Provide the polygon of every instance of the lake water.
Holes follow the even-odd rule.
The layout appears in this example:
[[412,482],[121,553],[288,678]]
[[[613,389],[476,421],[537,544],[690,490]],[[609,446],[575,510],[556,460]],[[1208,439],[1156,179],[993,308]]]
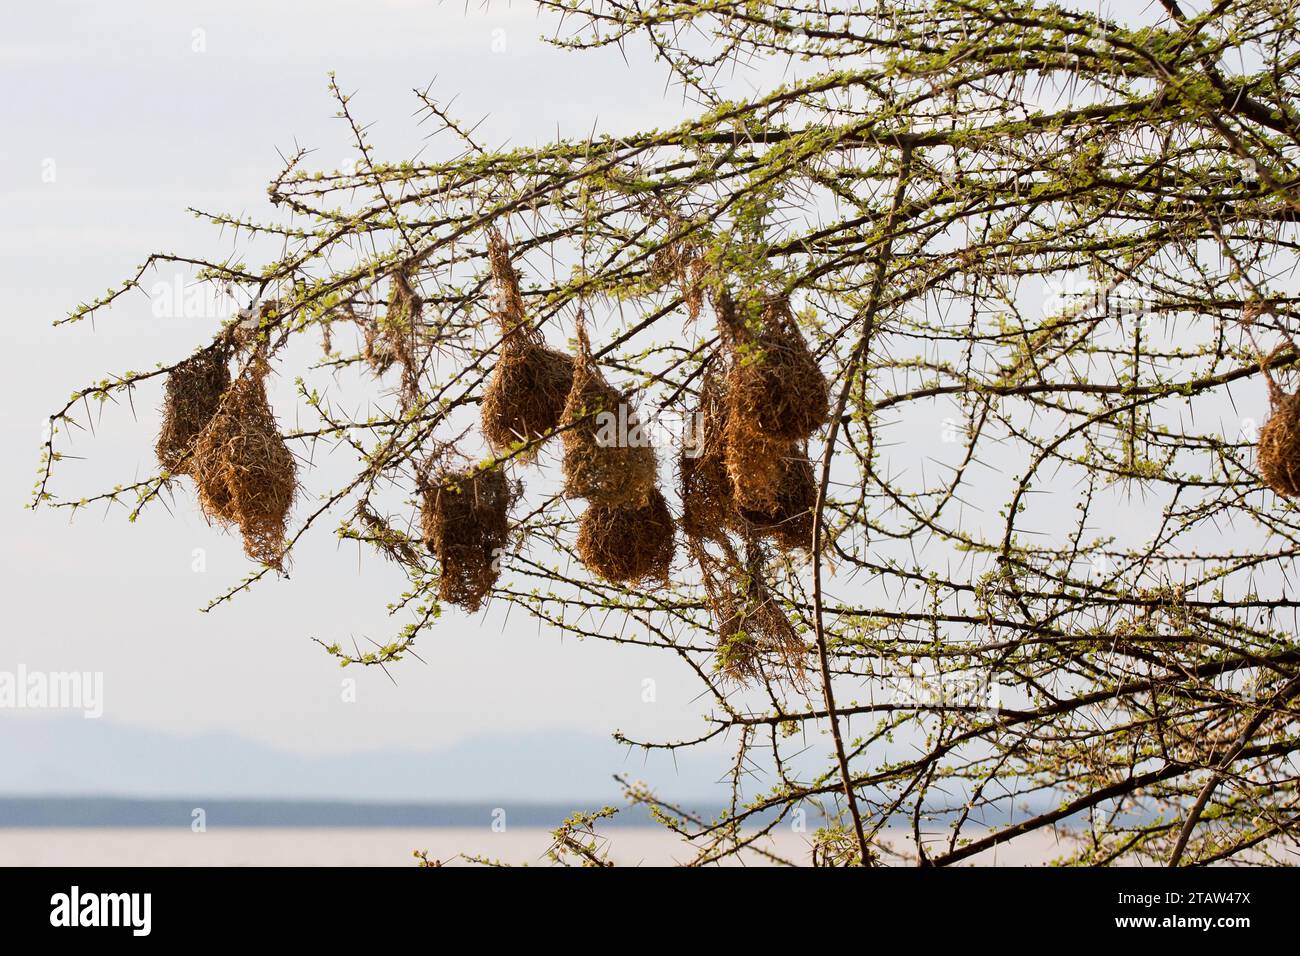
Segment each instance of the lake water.
[[[432,858],[448,860],[462,852],[513,864],[549,865],[545,857],[552,835],[544,828],[512,828],[498,834],[486,828],[219,828],[200,833],[179,829],[98,827],[94,828],[0,829],[0,866],[258,866],[281,865],[330,866],[413,866],[413,851],[426,850]],[[620,827],[608,832],[610,857],[620,865],[668,865],[691,857],[691,850],[670,833],[654,828]],[[986,865],[1040,865],[1065,852],[1068,845],[1049,834],[1032,834],[975,858],[974,863]],[[786,858],[807,865],[810,834],[784,831],[774,835],[774,849]],[[911,834],[899,830],[888,839],[896,851],[907,856],[894,862],[906,865],[910,856]],[[763,859],[751,853],[743,863],[762,866]],[[946,835],[936,832],[937,842]]]

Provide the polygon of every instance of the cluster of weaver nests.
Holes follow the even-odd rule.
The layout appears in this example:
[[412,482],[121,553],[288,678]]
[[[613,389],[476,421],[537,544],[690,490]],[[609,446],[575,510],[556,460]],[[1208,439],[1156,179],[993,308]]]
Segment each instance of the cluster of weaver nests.
[[707,369],[702,380],[694,437],[678,461],[686,534],[700,540],[719,540],[728,532],[771,538],[782,550],[811,549],[817,488],[806,441],[825,422],[828,412],[828,385],[799,331],[786,298],[764,295],[740,306],[724,291],[715,301],[723,347],[718,369]]
[[[622,586],[668,579],[675,555],[677,523],[658,485],[658,459],[627,394],[609,383],[592,352],[582,312],[577,319],[577,357],[550,349],[527,316],[507,240],[492,229],[487,250],[496,292],[493,312],[502,336],[481,403],[481,433],[501,458],[479,466],[451,466],[445,457],[423,466],[417,478],[424,543],[440,564],[439,597],[470,611],[479,609],[496,584],[511,532],[510,511],[523,486],[507,478],[503,463],[512,458],[533,460],[543,441],[561,435],[565,497],[586,502],[575,541],[579,561],[597,577]],[[698,564],[718,636],[720,667],[731,678],[754,679],[773,655],[798,672],[807,649],[763,579],[767,541],[784,551],[811,550],[817,489],[806,442],[828,417],[827,383],[805,342],[785,296],[751,294],[737,302],[724,290],[713,297],[722,347],[704,372],[694,433],[680,460],[681,523],[692,559]],[[266,360],[255,345],[242,344],[251,353],[233,381],[228,368],[239,339],[227,335],[170,372],[157,457],[169,473],[193,476],[205,515],[240,528],[248,555],[278,568],[284,559],[286,521],[297,486],[295,461],[280,435],[265,395]],[[365,358],[378,374],[396,362],[413,368],[413,339],[422,303],[405,271],[392,273],[387,314],[367,328]]]
[[[798,327],[786,298],[776,295],[750,296],[738,304],[724,291],[714,298],[723,348],[703,379],[696,433],[681,457],[682,526],[692,558],[699,566],[718,637],[720,668],[737,681],[757,678],[774,658],[792,675],[801,674],[807,648],[764,579],[768,540],[783,550],[811,550],[817,490],[806,443],[828,414],[827,384]],[[541,444],[557,434],[561,437],[565,497],[585,501],[575,543],[578,559],[594,576],[622,586],[668,578],[675,555],[677,523],[657,483],[658,458],[627,393],[607,381],[592,351],[583,314],[577,315],[577,356],[550,350],[526,318],[519,282],[505,239],[495,231],[489,234],[488,254],[496,290],[494,316],[502,333],[497,358],[482,400],[481,429],[489,444],[501,455],[533,460]],[[424,484],[424,539],[443,565],[442,597],[471,609],[478,608],[498,578],[510,507],[520,490],[500,476],[500,462],[482,470],[444,472]],[[461,490],[449,496],[448,481]]]
[[702,377],[692,439],[683,449],[678,464],[683,524],[690,554],[698,565],[719,640],[719,663],[724,673],[741,681],[762,674],[763,661],[774,660],[796,677],[801,676],[806,648],[764,581],[764,540],[787,552],[812,549],[818,489],[806,442],[825,423],[829,409],[828,386],[795,321],[787,297],[760,293],[736,300],[724,288],[713,299],[723,349]]
[[557,433],[562,436],[565,496],[588,502],[579,524],[576,546],[580,560],[591,572],[612,583],[630,585],[652,578],[666,581],[674,554],[675,525],[665,499],[657,487],[657,457],[632,408],[629,396],[610,385],[593,357],[581,314],[578,320],[579,356],[575,357],[546,348],[539,333],[528,323],[507,241],[495,229],[489,233],[488,256],[497,292],[495,314],[502,336],[496,362],[481,403],[481,428],[488,443],[499,452],[512,452],[525,459],[533,459],[542,443]]
[[[712,295],[721,349],[704,367],[692,433],[678,461],[682,529],[691,559],[697,564],[718,637],[719,666],[737,680],[757,679],[773,658],[798,677],[807,649],[764,579],[768,543],[785,552],[812,550],[819,491],[806,444],[829,414],[828,386],[784,295],[749,291],[736,299],[724,286]],[[578,356],[551,350],[528,320],[509,246],[494,228],[487,241],[501,341],[481,405],[482,434],[497,452],[531,461],[544,441],[562,435],[565,497],[586,501],[575,543],[580,561],[595,575],[619,586],[669,578],[678,523],[657,485],[658,459],[627,395],[607,382],[592,351],[581,311],[577,321]],[[169,370],[156,453],[167,477],[192,476],[205,517],[240,529],[247,555],[276,569],[284,567],[287,519],[297,491],[297,468],[266,398],[266,350],[235,324],[209,346]],[[509,512],[523,490],[496,462],[480,467],[425,466],[418,478],[424,543],[440,563],[439,597],[468,610],[478,610],[497,582],[510,534]],[[1257,459],[1261,480],[1282,497],[1300,497],[1300,395],[1283,390],[1270,371],[1281,353],[1300,354],[1289,342],[1266,357],[1256,349],[1269,390],[1271,413],[1259,435]],[[365,359],[378,374],[397,363],[415,373],[415,336],[423,304],[406,271],[391,273],[386,315],[365,325]],[[672,268],[698,299],[703,283],[698,262],[684,258]]]
[[266,362],[260,354],[252,354],[233,382],[228,367],[236,343],[234,335],[225,335],[211,346],[173,368],[168,375],[164,398],[163,423],[156,445],[157,457],[169,476],[187,474],[195,480],[201,511],[211,520],[240,528],[247,556],[276,568],[284,567],[287,519],[297,490],[296,462],[281,435],[265,393]]

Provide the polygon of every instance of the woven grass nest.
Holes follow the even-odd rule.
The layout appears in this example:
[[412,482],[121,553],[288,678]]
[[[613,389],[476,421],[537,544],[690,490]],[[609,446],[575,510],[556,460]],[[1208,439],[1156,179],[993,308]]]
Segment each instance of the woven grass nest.
[[699,541],[721,541],[729,531],[771,538],[781,550],[811,549],[817,491],[813,468],[803,441],[782,442],[775,448],[751,459],[747,481],[735,482],[727,462],[743,460],[732,452],[733,432],[727,427],[730,410],[722,384],[707,372],[701,387],[694,440],[684,448],[679,459],[679,479],[683,513],[681,525],[689,538]]
[[657,457],[628,397],[606,381],[592,356],[583,320],[580,314],[578,323],[579,357],[561,418],[565,495],[585,499],[591,504],[608,508],[625,506],[639,508],[648,504],[656,489]]
[[[510,251],[505,239],[494,229],[488,235],[489,262],[497,289],[496,316],[503,334],[497,361],[481,399],[481,425],[484,438],[498,451],[508,450],[518,443],[539,441],[555,432],[559,425],[573,384],[574,362],[571,356],[545,347],[538,331],[527,324],[517,274],[510,260]],[[535,456],[535,450],[524,457]]]
[[776,514],[807,496],[806,472],[798,462],[807,457],[802,444],[826,421],[829,411],[828,384],[798,329],[788,300],[780,296],[763,296],[738,304],[724,291],[715,302],[727,363],[721,385],[721,452],[737,509],[758,514]]
[[586,568],[606,581],[622,585],[632,585],[649,580],[667,581],[675,553],[675,530],[672,515],[662,494],[655,489],[646,504],[639,507],[606,507],[590,504],[580,520],[576,546],[579,557]]
[[296,461],[281,436],[267,399],[264,385],[265,367],[258,363],[230,385],[209,421],[194,441],[189,472],[196,481],[200,505],[207,518],[240,527],[247,556],[276,568],[283,568],[287,521],[297,489]]
[[422,530],[425,543],[440,563],[439,595],[441,599],[472,612],[479,609],[499,577],[500,559],[509,540],[509,513],[521,490],[518,484],[509,480],[500,467],[487,469],[444,470],[422,481]]
[[1260,474],[1265,483],[1280,496],[1290,498],[1300,496],[1300,395],[1288,394],[1270,382],[1271,415],[1259,432],[1257,461]]
[[710,371],[705,371],[700,390],[698,408],[692,420],[692,429],[678,460],[679,491],[682,504],[682,527],[688,538],[695,540],[720,540],[734,523],[736,514],[732,485],[725,464],[725,405],[721,389],[716,378]]
[[571,389],[574,375],[574,363],[570,356],[550,349],[528,337],[511,333],[503,342],[496,364],[481,401],[482,432],[491,445],[499,451],[508,450],[520,441],[539,441],[557,431]]
[[188,473],[192,465],[191,458],[194,442],[214,415],[231,380],[228,364],[229,349],[223,342],[207,348],[179,364],[169,372],[166,380],[162,424],[155,446],[158,462],[169,474],[176,475]]
[[717,300],[720,331],[733,354],[726,389],[731,412],[730,427],[755,432],[770,440],[795,440],[808,438],[826,421],[829,410],[828,384],[799,329],[787,298],[780,296],[766,296],[737,305],[725,292]]

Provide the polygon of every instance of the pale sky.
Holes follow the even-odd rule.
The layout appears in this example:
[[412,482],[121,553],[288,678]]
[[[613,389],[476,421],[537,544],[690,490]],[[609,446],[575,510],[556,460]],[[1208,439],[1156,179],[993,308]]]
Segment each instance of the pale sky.
[[[353,155],[326,88],[328,71],[335,71],[383,159],[408,159],[423,143],[411,89],[434,82],[433,97],[448,102],[491,143],[531,144],[597,129],[614,132],[671,124],[692,112],[643,48],[567,54],[538,40],[553,25],[524,3],[470,8],[428,0],[154,3],[123,6],[85,2],[9,5],[0,21],[0,60],[9,93],[0,104],[0,278],[6,320],[0,326],[3,538],[0,547],[6,609],[0,669],[103,671],[105,722],[180,735],[221,731],[301,754],[450,746],[477,737],[556,731],[666,739],[700,734],[698,685],[671,655],[558,637],[516,610],[507,622],[500,607],[470,618],[455,610],[417,645],[428,666],[410,660],[396,670],[397,687],[378,669],[343,671],[309,639],[390,638],[398,626],[383,611],[405,579],[371,555],[335,546],[329,521],[297,554],[292,581],[269,581],[209,615],[198,609],[250,570],[238,540],[204,523],[187,488],[173,517],[157,507],[129,526],[123,510],[82,512],[71,525],[66,512],[21,510],[30,495],[44,423],[74,389],[113,371],[171,363],[211,337],[210,322],[155,318],[139,294],[89,323],[54,330],[51,322],[125,278],[153,250],[220,257],[230,240],[186,211],[188,207],[266,217],[265,186],[295,143],[319,149],[311,168],[335,168]],[[136,410],[109,408],[95,437],[79,435],[65,451],[91,460],[64,462],[55,490],[83,494],[152,473],[157,389],[138,393]],[[342,677],[359,680],[357,703],[341,701]],[[655,680],[656,702],[642,700],[645,680]],[[206,571],[193,571],[194,549],[205,551]],[[917,462],[937,448],[908,448]],[[164,270],[143,284],[175,278]],[[5,724],[31,716],[2,714]]]
[[[354,548],[334,549],[331,523],[297,559],[292,582],[271,582],[211,615],[197,609],[251,569],[237,539],[207,526],[187,492],[173,517],[158,509],[129,526],[122,511],[82,513],[71,525],[66,512],[21,510],[33,480],[44,419],[76,388],[109,372],[176,360],[212,334],[199,320],[153,318],[146,297],[136,295],[90,324],[54,329],[50,322],[124,278],[151,251],[163,249],[218,256],[230,243],[185,208],[265,215],[265,186],[295,142],[319,148],[314,166],[332,168],[348,158],[347,137],[326,90],[326,73],[334,69],[386,158],[405,159],[421,144],[411,88],[429,85],[443,102],[460,93],[456,108],[490,142],[536,143],[561,134],[665,124],[685,115],[685,106],[646,56],[627,66],[616,51],[566,55],[538,41],[546,25],[523,3],[483,10],[430,2],[224,2],[115,5],[58,2],[7,6],[0,31],[0,63],[11,91],[0,106],[0,282],[6,306],[1,332],[4,536],[0,546],[6,610],[0,669],[104,671],[104,721],[177,733],[223,730],[306,754],[445,745],[481,734],[566,728],[603,735],[616,728],[653,737],[698,731],[695,688],[669,657],[544,634],[517,610],[507,625],[500,609],[470,618],[456,611],[418,645],[428,667],[411,660],[397,670],[397,688],[377,669],[346,671],[360,681],[358,703],[340,702],[340,668],[307,638],[388,637],[398,626],[384,617],[384,604],[402,587],[402,576]],[[91,455],[89,462],[70,462],[58,487],[91,491],[150,472],[158,395],[140,393],[135,423],[128,408],[108,409],[96,438],[77,435],[72,453]],[[645,678],[656,679],[657,703],[641,702]],[[206,573],[192,572],[194,548],[206,550]]]

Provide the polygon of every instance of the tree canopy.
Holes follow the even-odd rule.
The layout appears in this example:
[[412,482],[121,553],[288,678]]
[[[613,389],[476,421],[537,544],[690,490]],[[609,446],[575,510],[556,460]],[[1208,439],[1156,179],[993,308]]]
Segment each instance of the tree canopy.
[[[330,90],[357,146],[351,168],[311,170],[306,150],[290,156],[268,189],[274,221],[206,214],[272,255],[254,263],[155,253],[121,286],[64,319],[75,323],[120,302],[160,263],[185,263],[247,304],[196,347],[219,398],[197,414],[205,435],[148,478],[88,497],[59,495],[60,434],[91,406],[166,379],[178,390],[195,358],[93,382],[54,414],[34,503],[74,509],[108,499],[137,515],[198,476],[209,515],[241,525],[260,564],[214,607],[284,567],[308,528],[330,523],[407,571],[391,642],[366,654],[328,645],[345,663],[393,667],[439,627],[454,546],[493,549],[469,593],[516,606],[555,630],[674,654],[701,684],[702,730],[695,740],[627,740],[632,746],[677,749],[725,738],[735,747],[730,810],[715,820],[658,801],[652,782],[628,790],[692,840],[702,864],[751,848],[805,807],[825,811],[812,862],[867,864],[888,858],[887,827],[924,832],[919,862],[941,866],[1058,823],[1074,829],[1064,863],[1266,861],[1296,839],[1299,652],[1291,579],[1300,531],[1288,484],[1299,412],[1288,396],[1300,179],[1297,9],[1282,0],[1224,0],[1195,9],[1170,0],[1130,16],[1029,0],[941,0],[890,4],[537,0],[559,23],[554,41],[577,51],[610,44],[653,53],[690,98],[692,118],[674,127],[559,140],[540,147],[493,149],[427,91],[415,94],[439,156],[395,163],[377,155],[347,93],[331,78]],[[479,424],[499,368],[537,348],[666,436],[636,507],[662,496],[673,570],[653,589],[612,580],[588,547],[600,502],[560,480],[591,403],[489,444]],[[785,432],[756,406],[752,446],[733,427],[749,387],[820,413]],[[350,453],[354,477],[335,488],[313,486],[314,448]],[[712,524],[689,520],[705,465],[715,468],[722,510]],[[255,392],[267,374],[298,379],[297,408],[267,409]],[[452,542],[466,496],[508,523]],[[578,817],[561,838],[561,854],[600,863]],[[763,466],[794,497],[740,500]],[[214,485],[186,461],[211,445],[227,475]],[[608,518],[638,536],[652,519],[622,500]],[[812,358],[824,391],[772,373]],[[260,519],[283,514],[287,480],[302,487],[286,528]],[[738,73],[762,82],[738,93]]]

